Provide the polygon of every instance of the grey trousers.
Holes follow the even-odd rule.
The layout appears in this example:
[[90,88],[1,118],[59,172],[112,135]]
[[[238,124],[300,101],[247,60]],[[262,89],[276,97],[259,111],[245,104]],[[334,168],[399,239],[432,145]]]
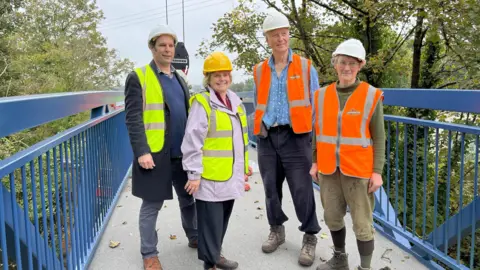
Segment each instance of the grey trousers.
[[[151,202],[149,201],[143,200],[140,210],[139,219],[139,226],[141,242],[141,254],[144,259],[149,257],[156,256],[158,253],[157,247],[158,241],[156,226],[158,214],[163,205],[164,201]],[[194,198],[185,191],[184,187],[188,178],[181,168],[173,168],[173,183],[179,202],[182,225],[183,228],[189,241],[197,240],[198,236],[197,225],[197,213]],[[181,166],[181,162],[172,162],[172,166]]]

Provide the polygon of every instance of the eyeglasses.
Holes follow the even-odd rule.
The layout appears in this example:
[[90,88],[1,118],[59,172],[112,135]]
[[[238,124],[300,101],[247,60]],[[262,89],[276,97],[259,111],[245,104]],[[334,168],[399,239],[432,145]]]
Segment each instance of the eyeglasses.
[[351,68],[353,68],[358,67],[360,63],[356,61],[347,62],[345,61],[339,61],[338,64],[341,67],[346,67],[347,65]]

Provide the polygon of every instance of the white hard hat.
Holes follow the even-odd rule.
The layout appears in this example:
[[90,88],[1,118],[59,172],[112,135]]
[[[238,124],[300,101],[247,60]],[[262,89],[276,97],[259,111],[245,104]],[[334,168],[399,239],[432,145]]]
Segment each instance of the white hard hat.
[[366,62],[365,55],[366,57],[366,52],[364,47],[362,43],[357,39],[352,38],[345,41],[344,41],[340,44],[338,46],[331,56],[335,57],[337,55],[345,55],[349,56],[354,57],[360,60],[365,64]]
[[265,20],[264,18],[263,27],[263,33],[265,33],[269,31],[281,28],[290,28],[290,25],[287,17],[273,8],[271,8],[267,10],[267,14]]
[[148,39],[148,44],[149,44],[151,40],[156,38],[160,36],[161,35],[169,35],[174,39],[174,43],[176,46],[177,40],[177,36],[175,32],[167,25],[162,25],[164,24],[156,26],[150,31],[150,33]]

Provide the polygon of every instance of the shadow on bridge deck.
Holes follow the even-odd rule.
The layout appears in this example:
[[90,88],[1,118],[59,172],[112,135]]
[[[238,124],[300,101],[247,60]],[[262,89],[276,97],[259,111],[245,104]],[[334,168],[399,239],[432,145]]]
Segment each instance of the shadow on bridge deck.
[[[286,181],[284,188],[284,210],[290,219],[286,224],[286,242],[274,254],[263,254],[261,250],[261,244],[267,237],[269,231],[264,206],[263,186],[258,171],[250,179],[251,189],[243,198],[236,201],[223,249],[226,256],[239,262],[239,270],[253,269],[278,270],[315,269],[317,265],[331,256],[332,242],[326,226],[323,220],[323,210],[320,203],[319,193],[316,191],[317,212],[322,228],[316,250],[316,261],[313,266],[307,268],[299,266],[297,261],[302,239],[302,234],[297,228],[299,224],[296,217]],[[142,260],[139,250],[140,246],[138,224],[138,216],[141,200],[131,195],[131,185],[129,181],[122,193],[117,206],[108,224],[89,269],[115,269],[120,270],[143,269]],[[159,242],[158,246],[160,259],[165,270],[185,270],[202,269],[202,262],[198,260],[196,250],[187,247],[187,241],[181,226],[178,202],[176,199],[166,202],[158,218],[157,225]],[[428,269],[422,264],[377,232],[372,265],[374,270],[387,266],[393,269]],[[345,221],[347,225],[347,250],[351,269],[358,265],[360,261],[352,229],[350,216],[347,214]],[[111,240],[120,242],[119,246],[112,249],[108,245]],[[251,159],[256,160],[256,151],[251,149]],[[177,235],[175,240],[170,239],[170,235]]]

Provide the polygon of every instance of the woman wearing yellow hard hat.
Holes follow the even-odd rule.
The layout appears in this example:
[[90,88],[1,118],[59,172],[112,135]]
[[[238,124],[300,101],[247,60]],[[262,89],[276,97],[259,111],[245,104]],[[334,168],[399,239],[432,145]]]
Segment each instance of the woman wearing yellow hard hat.
[[191,106],[181,149],[183,154],[183,168],[187,173],[189,181],[184,188],[195,197],[196,201],[198,225],[198,258],[204,262],[204,269],[234,269],[238,267],[238,262],[226,259],[221,253],[223,241],[235,200],[243,196],[245,179],[249,173],[248,162],[248,139],[246,111],[239,97],[229,88],[232,82],[232,65],[228,57],[220,52],[214,52],[205,59],[203,71],[205,91],[192,96],[190,100]]

